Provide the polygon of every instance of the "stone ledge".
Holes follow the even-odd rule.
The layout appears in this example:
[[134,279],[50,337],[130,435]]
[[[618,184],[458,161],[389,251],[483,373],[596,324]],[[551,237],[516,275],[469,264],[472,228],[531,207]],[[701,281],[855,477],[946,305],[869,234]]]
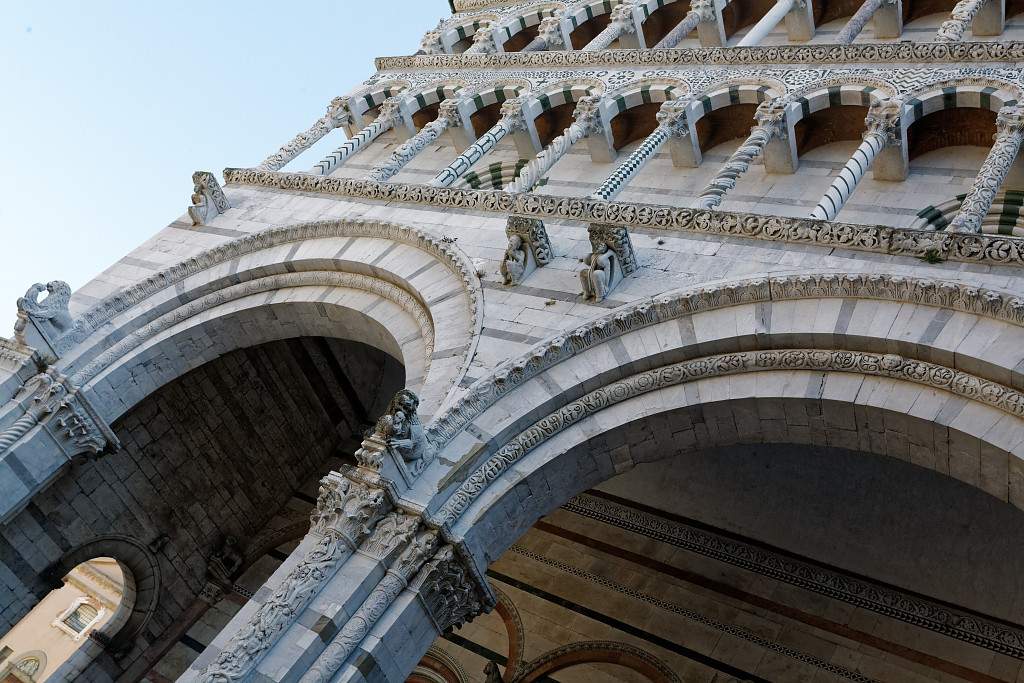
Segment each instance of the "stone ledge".
[[1024,239],[1000,235],[937,232],[723,211],[708,211],[651,204],[593,200],[580,197],[566,197],[433,187],[417,184],[379,183],[371,181],[249,169],[226,168],[223,173],[226,184],[302,191],[386,202],[399,202],[527,216],[538,219],[556,219],[658,230],[723,235],[864,251],[890,255],[993,265],[1024,266]]
[[374,61],[378,71],[402,69],[478,69],[578,67],[600,66],[609,67],[699,66],[734,65],[761,67],[768,64],[806,64],[810,65],[863,63],[910,64],[980,63],[996,62],[1013,63],[1024,61],[1024,41],[999,42],[901,42],[874,44],[827,44],[713,48],[620,49],[589,52],[577,51],[551,51],[516,53],[420,55],[379,57]]

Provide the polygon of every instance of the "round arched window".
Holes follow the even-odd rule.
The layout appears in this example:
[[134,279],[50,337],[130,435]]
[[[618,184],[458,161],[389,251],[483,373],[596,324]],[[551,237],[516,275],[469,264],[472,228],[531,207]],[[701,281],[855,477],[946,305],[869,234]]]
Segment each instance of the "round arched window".
[[33,657],[29,657],[24,659],[23,659],[16,664],[16,668],[25,673],[31,676],[37,674],[41,665],[40,659]]

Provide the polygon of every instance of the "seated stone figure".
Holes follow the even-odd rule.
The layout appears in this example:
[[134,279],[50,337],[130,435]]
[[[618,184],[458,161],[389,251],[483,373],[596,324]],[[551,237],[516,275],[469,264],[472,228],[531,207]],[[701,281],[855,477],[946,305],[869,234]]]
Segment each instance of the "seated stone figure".
[[528,247],[520,235],[513,234],[509,236],[508,245],[500,269],[505,285],[516,285],[522,281],[527,267],[529,258]]
[[429,448],[424,430],[417,415],[419,399],[413,392],[407,389],[402,389],[392,398],[384,415],[377,420],[374,431],[365,438],[355,456],[360,465],[371,469],[380,470],[385,453],[390,453],[395,460],[402,462],[413,476],[419,473],[426,464],[426,456]]
[[592,299],[599,302],[604,300],[607,294],[622,277],[620,264],[616,254],[607,243],[602,242],[595,246],[595,251],[588,256],[585,262],[586,266],[579,274],[584,297]]

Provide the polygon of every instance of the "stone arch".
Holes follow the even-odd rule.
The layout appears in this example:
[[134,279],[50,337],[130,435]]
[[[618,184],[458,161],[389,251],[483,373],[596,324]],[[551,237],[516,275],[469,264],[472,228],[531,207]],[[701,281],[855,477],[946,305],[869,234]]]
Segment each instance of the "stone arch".
[[500,190],[511,184],[518,176],[522,168],[528,163],[529,159],[520,159],[514,162],[510,161],[493,162],[481,169],[467,172],[454,186],[460,189],[472,189],[485,190],[489,189]]
[[412,88],[403,93],[403,102],[410,119],[417,130],[436,118],[438,113],[438,107],[441,101],[457,96],[466,87],[467,83],[464,79],[450,79]]
[[374,119],[381,104],[388,98],[402,93],[410,87],[410,82],[406,80],[387,80],[362,88],[350,97],[352,115],[354,119],[354,125],[356,129],[362,128]]
[[409,677],[407,683],[465,683],[470,680],[461,664],[453,657],[442,649],[432,646],[426,653]]
[[494,609],[505,625],[508,642],[508,651],[506,668],[502,677],[504,681],[508,682],[515,679],[524,666],[523,658],[525,650],[525,631],[519,611],[512,600],[503,592],[492,585],[491,586],[497,597],[497,602]]
[[[300,328],[315,336],[344,336],[373,346],[405,363],[408,384],[422,389],[424,413],[435,410],[468,366],[480,320],[480,284],[468,259],[456,248],[418,230],[383,222],[338,220],[314,222],[270,230],[229,242],[155,275],[101,303],[82,316],[64,342],[67,348],[59,364],[77,384],[102,395],[110,410],[104,417],[111,421],[153,389],[173,379],[208,356],[220,355],[241,345],[236,336],[224,335],[204,349],[189,348],[187,360],[176,344],[191,334],[249,322],[261,311],[273,311],[274,318],[255,327],[247,337],[256,343],[294,336]],[[114,387],[144,366],[150,378],[146,388],[137,385],[111,393]],[[435,326],[434,319],[449,315],[464,319],[465,325]],[[441,350],[453,351],[452,361],[435,364],[431,356]],[[153,365],[155,357],[180,360]],[[418,288],[416,279],[430,284]],[[350,323],[339,329],[338,321]]]
[[798,91],[791,97],[792,103],[788,115],[794,131],[797,154],[801,155],[817,147],[841,140],[860,140],[865,129],[864,120],[870,106],[880,99],[892,95],[892,90],[864,82],[820,86],[812,86]]
[[143,632],[155,612],[160,597],[161,577],[159,562],[154,553],[145,545],[132,537],[120,535],[108,535],[95,538],[65,553],[60,559],[44,572],[43,576],[55,586],[78,565],[98,557],[110,557],[116,561],[123,574],[125,583],[122,601],[114,615],[103,626],[98,633],[111,652],[117,652],[131,645],[137,635]]
[[643,138],[651,133],[657,127],[656,114],[662,103],[678,98],[689,92],[689,86],[685,81],[668,78],[649,78],[631,82],[608,92],[602,103],[601,118],[613,147],[617,149]]
[[769,81],[737,81],[730,83],[726,83],[712,90],[706,91],[696,99],[700,104],[693,117],[697,133],[699,146],[702,152],[731,139],[747,137],[751,126],[755,124],[754,114],[759,103],[782,96],[786,90],[784,83]]
[[1018,86],[1011,83],[992,79],[964,79],[930,84],[926,87],[906,95],[905,100],[908,107],[905,114],[909,124],[939,110],[957,107],[968,108],[979,108],[996,112],[1002,107],[1016,104],[1024,99],[1024,91]]
[[525,7],[514,14],[498,21],[494,35],[498,50],[504,52],[520,52],[537,34],[537,28],[543,19],[552,15],[556,12],[565,9],[565,2],[543,2]]
[[483,13],[453,18],[442,30],[440,39],[445,52],[452,54],[464,52],[472,44],[473,36],[480,27],[498,20],[499,15],[492,13]]
[[640,11],[643,17],[643,21],[640,28],[644,40],[643,44],[652,48],[673,29],[686,15],[690,10],[690,3],[679,0],[645,0],[640,6]]
[[529,91],[530,87],[529,81],[515,79],[504,80],[477,90],[467,101],[460,104],[459,111],[464,122],[468,122],[477,138],[493,126],[499,118],[501,105],[507,100],[517,97]]
[[566,11],[564,19],[569,36],[570,44],[567,49],[580,50],[609,24],[611,10],[619,4],[619,0],[597,0],[580,4]]
[[[500,367],[431,425],[431,437],[437,444],[457,449],[443,457],[453,462],[464,448],[479,448],[467,465],[433,480],[441,487],[433,517],[483,547],[484,564],[495,558],[562,495],[543,481],[571,481],[585,488],[652,455],[646,448],[664,451],[667,444],[643,444],[636,457],[610,455],[600,467],[573,459],[597,448],[591,439],[639,419],[665,425],[668,412],[709,405],[731,407],[752,398],[772,406],[809,400],[844,411],[866,411],[911,435],[919,435],[934,448],[969,454],[973,467],[996,467],[999,482],[965,481],[1023,510],[1019,457],[1024,453],[1024,393],[1011,376],[1018,354],[970,352],[965,330],[922,342],[919,325],[878,335],[865,328],[849,329],[850,320],[891,320],[895,311],[883,312],[896,300],[907,315],[923,320],[948,317],[939,310],[944,308],[968,314],[967,327],[993,325],[992,333],[1005,340],[1018,335],[1022,312],[1015,296],[932,281],[872,276],[828,275],[762,279],[673,294],[619,310],[576,331],[550,340],[528,355]],[[901,457],[896,445],[875,442],[859,422],[836,438],[854,449]],[[817,321],[834,320],[844,331],[820,337],[803,325],[798,309],[815,307]],[[464,439],[449,443],[464,422],[486,437],[473,447]],[[533,491],[529,512],[516,497],[521,514],[508,509],[512,490]],[[624,362],[625,336],[639,351]],[[901,395],[911,403],[897,407],[888,400]],[[877,389],[863,394],[856,390],[864,381]],[[841,323],[843,305],[852,316]],[[758,321],[774,321],[765,328]]]
[[529,124],[535,128],[541,145],[545,146],[573,122],[573,113],[577,102],[585,96],[602,94],[604,90],[604,83],[598,79],[588,78],[566,80],[544,86],[532,92],[527,107]]
[[511,680],[515,683],[532,683],[571,666],[593,663],[608,663],[625,667],[643,675],[654,683],[681,683],[681,679],[662,661],[647,651],[629,644],[611,641],[587,641],[563,646],[545,653],[527,664],[522,672]]

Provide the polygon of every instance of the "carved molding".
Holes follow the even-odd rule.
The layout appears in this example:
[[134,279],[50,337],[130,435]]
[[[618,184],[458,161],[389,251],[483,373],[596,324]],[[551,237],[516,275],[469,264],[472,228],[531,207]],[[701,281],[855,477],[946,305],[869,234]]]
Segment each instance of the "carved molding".
[[374,62],[378,71],[410,69],[447,69],[456,70],[478,68],[502,69],[513,68],[559,68],[585,66],[612,67],[642,66],[646,67],[703,64],[710,66],[725,65],[806,64],[810,65],[833,64],[880,63],[895,64],[1013,62],[1024,61],[1024,41],[1003,41],[999,42],[958,42],[952,43],[906,42],[860,44],[846,44],[784,45],[772,46],[610,50],[590,51],[552,51],[476,54],[452,54],[378,57]]
[[368,237],[385,239],[411,245],[428,253],[442,261],[465,285],[474,330],[479,328],[481,316],[481,287],[472,264],[460,250],[426,232],[396,224],[378,221],[350,220],[323,220],[273,228],[224,243],[159,272],[134,285],[121,290],[97,304],[75,320],[73,329],[58,341],[60,349],[69,349],[82,342],[115,316],[139,304],[152,295],[216,265],[248,254],[293,242],[340,237]]
[[226,183],[288,190],[305,191],[385,202],[401,202],[467,210],[519,215],[543,220],[547,218],[671,231],[693,232],[836,247],[854,250],[923,258],[930,255],[946,260],[1007,265],[1024,265],[1024,240],[1011,236],[938,232],[733,212],[703,210],[633,202],[619,202],[577,197],[509,193],[495,190],[471,190],[437,187],[415,184],[377,183],[371,181],[263,171],[256,169],[225,169],[224,174]]
[[[593,662],[612,661],[631,669],[629,659],[640,661],[658,672],[660,676],[651,680],[657,683],[682,683],[682,679],[665,663],[644,649],[625,643],[614,641],[582,641],[561,646],[544,653],[526,664],[518,675],[512,679],[512,683],[524,683],[529,680],[536,680],[537,676],[530,676],[563,658],[571,658],[576,661],[575,655],[588,651],[608,655],[609,659],[594,659]],[[583,665],[587,660],[577,662]]]
[[843,573],[818,564],[775,552],[770,549],[623,505],[598,497],[584,494],[571,499],[563,506],[565,510],[649,537],[819,594],[997,652],[1024,659],[1024,629],[897,589]]

